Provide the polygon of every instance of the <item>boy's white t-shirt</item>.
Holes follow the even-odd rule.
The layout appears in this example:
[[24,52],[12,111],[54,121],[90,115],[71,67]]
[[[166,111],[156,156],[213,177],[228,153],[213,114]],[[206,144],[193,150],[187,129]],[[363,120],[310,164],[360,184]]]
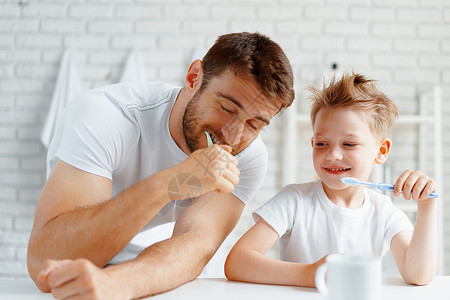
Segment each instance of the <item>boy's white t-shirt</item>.
[[[74,100],[59,119],[47,156],[47,177],[49,176],[58,158],[63,161],[81,170],[111,179],[113,184],[113,197],[140,181],[162,170],[181,163],[188,157],[176,144],[169,133],[169,116],[181,88],[163,83],[122,83],[91,90],[81,95]],[[267,170],[267,149],[259,136],[248,147],[236,156],[239,161],[240,181],[232,193],[246,205],[261,186]],[[141,232],[159,225],[175,221],[179,215],[190,203],[190,199],[168,202]],[[135,258],[145,247],[141,244],[133,244],[133,239],[110,263],[116,263]],[[127,212],[123,211],[123,217],[127,218]]]
[[363,205],[358,209],[350,209],[337,206],[328,199],[323,188],[322,181],[318,181],[302,184],[294,184],[286,186],[276,195],[253,213],[255,222],[262,218],[279,234],[280,256],[282,260],[291,262],[312,263],[317,261],[328,254],[339,253],[345,253],[381,256],[385,254],[393,237],[403,230],[413,231],[413,227],[407,216],[398,208],[393,205],[390,198],[365,187],[365,199]]

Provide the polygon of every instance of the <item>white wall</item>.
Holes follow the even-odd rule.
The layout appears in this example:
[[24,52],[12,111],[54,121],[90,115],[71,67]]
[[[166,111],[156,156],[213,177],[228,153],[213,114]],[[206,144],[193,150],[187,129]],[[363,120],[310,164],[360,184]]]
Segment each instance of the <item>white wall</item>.
[[[76,55],[83,78],[89,88],[117,82],[128,51],[134,46],[143,56],[149,80],[181,84],[191,53],[195,47],[208,48],[219,34],[240,31],[258,31],[269,35],[285,49],[296,73],[297,101],[303,101],[303,88],[319,78],[332,62],[336,61],[345,70],[356,69],[378,79],[382,87],[400,107],[401,113],[417,113],[417,93],[440,83],[443,87],[443,116],[450,114],[450,2],[446,0],[224,0],[217,1],[135,0],[80,0],[76,1],[38,0],[13,1],[1,0],[0,5],[0,277],[26,277],[26,247],[33,219],[35,205],[45,181],[45,149],[38,140],[49,105],[63,51],[67,47],[71,47]],[[264,186],[248,209],[230,240],[234,242],[251,224],[250,211],[269,199],[279,189],[281,160],[280,154],[282,123],[282,117],[276,117],[271,127],[262,132],[270,153],[270,168]],[[450,177],[450,137],[447,133],[450,128],[450,121],[447,117],[444,123],[444,187],[446,194],[450,196],[450,187],[445,186]],[[446,274],[450,275],[450,204],[445,204]],[[413,153],[414,143],[406,139],[394,145],[400,153]],[[305,155],[303,164],[310,164],[310,156]]]

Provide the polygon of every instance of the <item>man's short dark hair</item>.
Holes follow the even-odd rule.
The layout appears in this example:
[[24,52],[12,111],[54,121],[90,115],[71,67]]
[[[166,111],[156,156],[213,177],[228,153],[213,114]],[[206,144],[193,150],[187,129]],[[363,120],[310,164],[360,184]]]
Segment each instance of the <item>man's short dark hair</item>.
[[253,33],[244,32],[223,35],[219,37],[203,58],[203,62],[204,76],[201,89],[207,86],[209,82],[213,77],[221,75],[224,71],[231,70],[236,75],[245,75],[253,77],[259,85],[264,96],[268,98],[271,103],[280,110],[290,106],[295,96],[293,85],[293,75],[291,66],[288,59],[280,46],[269,38],[259,33]]

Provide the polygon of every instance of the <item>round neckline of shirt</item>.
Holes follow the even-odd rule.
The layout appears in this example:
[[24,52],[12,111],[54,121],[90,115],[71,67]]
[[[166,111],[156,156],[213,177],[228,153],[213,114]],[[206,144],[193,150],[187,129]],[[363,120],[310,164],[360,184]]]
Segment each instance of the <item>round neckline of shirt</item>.
[[320,179],[316,181],[316,192],[318,193],[320,202],[331,211],[338,214],[343,215],[350,217],[359,217],[365,214],[369,210],[369,206],[368,195],[366,189],[364,189],[364,200],[363,204],[360,208],[354,209],[342,207],[338,206],[331,201],[326,194],[324,190],[322,181]]

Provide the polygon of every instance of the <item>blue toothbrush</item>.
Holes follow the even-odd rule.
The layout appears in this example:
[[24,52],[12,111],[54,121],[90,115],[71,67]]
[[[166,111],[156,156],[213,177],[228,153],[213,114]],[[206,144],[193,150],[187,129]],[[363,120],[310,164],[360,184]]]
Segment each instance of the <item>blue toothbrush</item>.
[[[358,180],[358,179],[350,177],[343,177],[339,179],[344,183],[348,185],[354,186],[357,185],[363,185],[375,188],[377,188],[384,191],[393,191],[394,189],[394,185],[389,184],[385,183],[379,183],[363,182]],[[438,194],[434,192],[432,192],[429,196],[429,198],[437,198]]]

